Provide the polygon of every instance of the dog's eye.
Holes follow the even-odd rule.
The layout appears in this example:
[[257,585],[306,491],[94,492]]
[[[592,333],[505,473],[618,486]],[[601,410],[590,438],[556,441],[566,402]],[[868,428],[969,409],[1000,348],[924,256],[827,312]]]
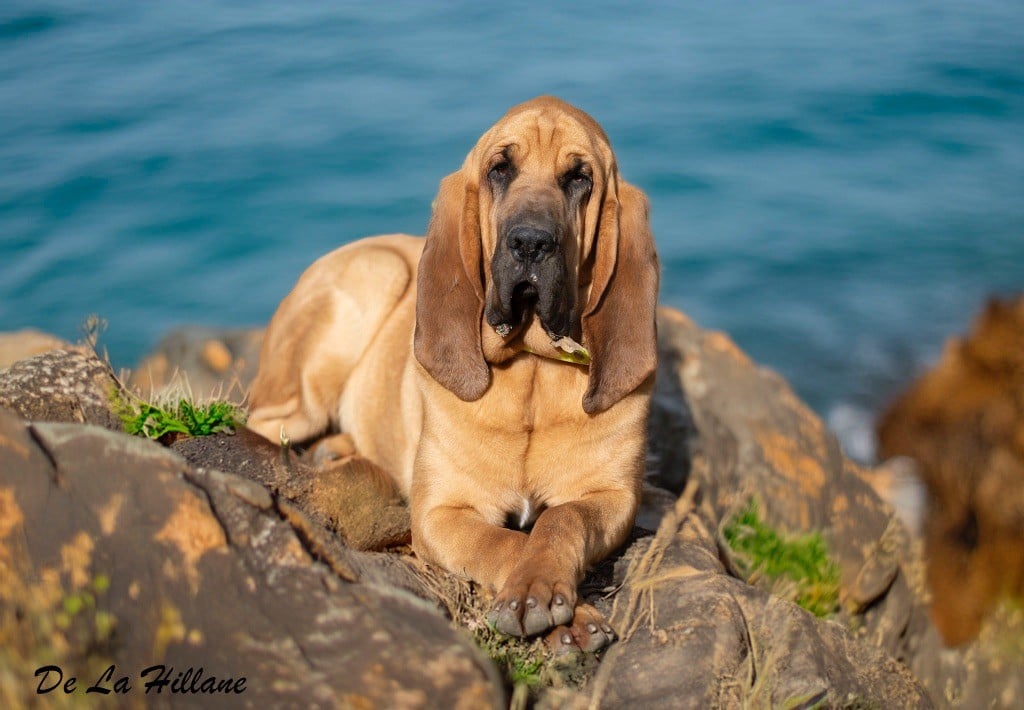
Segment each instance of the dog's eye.
[[562,183],[564,188],[573,190],[582,191],[589,189],[592,185],[592,180],[584,166],[577,166],[569,171],[563,176]]
[[504,182],[511,175],[512,169],[511,163],[507,160],[502,160],[491,167],[488,173],[488,176],[490,180],[498,182]]

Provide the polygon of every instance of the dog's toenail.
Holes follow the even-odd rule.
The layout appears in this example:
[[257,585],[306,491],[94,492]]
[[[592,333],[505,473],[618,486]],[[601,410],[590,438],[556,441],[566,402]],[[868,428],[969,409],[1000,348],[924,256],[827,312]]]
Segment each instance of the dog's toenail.
[[536,607],[537,606],[537,602],[536,598],[532,597],[529,597],[526,601],[526,606],[531,609]]
[[554,605],[559,606],[561,606],[565,604],[565,599],[560,595],[556,595],[553,601]]
[[598,626],[597,625],[593,623],[588,623],[587,628],[588,632],[592,634],[596,634],[598,630]]
[[518,610],[519,606],[519,601],[515,599],[509,602],[509,609],[513,611],[514,611]]
[[611,634],[614,632],[613,631],[611,627],[607,625],[602,625],[602,630],[607,634]]
[[494,612],[500,612],[504,605],[504,603],[502,602],[498,602],[493,605],[492,610]]
[[561,642],[565,645],[571,645],[573,641],[571,634],[565,632],[561,637]]

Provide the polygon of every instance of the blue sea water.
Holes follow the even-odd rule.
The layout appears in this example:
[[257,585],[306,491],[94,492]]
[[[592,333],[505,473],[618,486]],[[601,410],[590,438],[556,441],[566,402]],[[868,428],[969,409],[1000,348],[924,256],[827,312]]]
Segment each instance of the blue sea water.
[[946,335],[963,330],[988,293],[1024,290],[1024,4],[1018,0],[829,2],[457,2],[291,3],[263,1],[65,2],[6,0],[0,4],[0,331],[32,326],[74,339],[87,315],[97,313],[110,323],[103,340],[116,366],[131,366],[167,329],[180,324],[246,325],[264,323],[306,264],[335,246],[367,234],[424,229],[438,180],[457,167],[478,136],[512,104],[548,92],[580,105],[605,125],[626,178],[648,192],[663,267],[662,299],[709,327],[725,330],[757,360],[783,373],[809,403],[839,426],[879,407],[907,378],[936,356]]

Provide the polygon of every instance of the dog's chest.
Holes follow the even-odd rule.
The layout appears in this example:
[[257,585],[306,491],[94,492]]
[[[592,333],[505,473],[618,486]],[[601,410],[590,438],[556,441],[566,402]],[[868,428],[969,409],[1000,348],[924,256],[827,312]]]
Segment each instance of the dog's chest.
[[424,490],[453,501],[479,509],[492,524],[526,528],[545,509],[579,499],[584,493],[623,485],[623,478],[631,478],[641,460],[646,409],[644,396],[628,397],[611,410],[592,416],[583,411],[582,399],[588,384],[588,368],[525,355],[492,367],[490,387],[479,400],[464,402],[431,380],[425,380],[424,424],[413,488],[418,478]]
[[518,528],[527,528],[554,498],[565,498],[563,489],[585,471],[594,469],[588,459],[602,446],[598,440],[600,427],[582,410],[582,398],[587,386],[587,369],[534,356],[523,356],[510,363],[492,368],[492,385],[477,411],[482,415],[473,435],[486,443],[486,456],[470,464],[477,471],[486,472],[483,477],[496,484],[494,490],[507,517],[506,522]]
[[510,434],[527,435],[559,428],[583,426],[588,418],[582,407],[582,398],[587,386],[588,368],[528,354],[523,354],[504,364],[492,367],[492,384],[480,402],[478,415],[486,420],[483,424],[494,430],[504,430]]

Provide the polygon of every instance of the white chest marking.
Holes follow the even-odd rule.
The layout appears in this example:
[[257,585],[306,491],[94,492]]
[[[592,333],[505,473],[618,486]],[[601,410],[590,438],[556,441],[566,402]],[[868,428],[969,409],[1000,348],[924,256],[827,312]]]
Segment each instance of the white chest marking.
[[519,520],[519,528],[524,529],[534,521],[536,512],[533,507],[529,499],[524,497],[522,500],[523,506]]

